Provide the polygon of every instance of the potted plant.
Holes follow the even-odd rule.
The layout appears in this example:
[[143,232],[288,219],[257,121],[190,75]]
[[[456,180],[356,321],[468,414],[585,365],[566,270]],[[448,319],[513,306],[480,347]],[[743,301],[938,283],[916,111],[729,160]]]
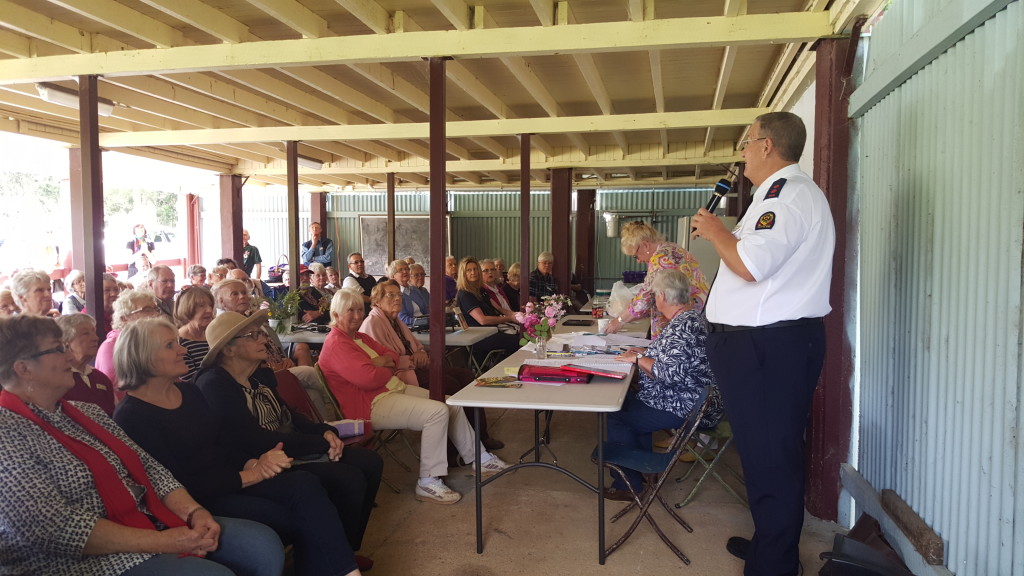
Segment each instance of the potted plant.
[[300,299],[300,292],[297,290],[289,290],[278,295],[272,299],[264,299],[269,316],[269,325],[278,333],[283,334],[290,331],[292,322],[296,316]]

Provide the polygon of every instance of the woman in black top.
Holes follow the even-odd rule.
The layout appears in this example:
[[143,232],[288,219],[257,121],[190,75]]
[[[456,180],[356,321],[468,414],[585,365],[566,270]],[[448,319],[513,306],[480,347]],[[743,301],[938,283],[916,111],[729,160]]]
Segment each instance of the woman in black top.
[[520,348],[516,318],[512,315],[504,315],[493,307],[489,299],[481,293],[482,285],[482,275],[478,260],[473,257],[466,257],[460,262],[458,272],[456,302],[469,326],[496,326],[500,331],[474,345],[474,354],[484,358],[489,351],[497,349],[504,351],[509,356]]
[[215,514],[252,520],[271,526],[287,542],[294,543],[296,572],[303,575],[360,575],[353,552],[348,546],[344,529],[325,491],[316,476],[301,470],[290,470],[292,461],[279,443],[268,445],[265,439],[253,437],[240,443],[226,442],[226,428],[215,417],[194,385],[177,381],[187,369],[184,359],[185,351],[177,342],[177,332],[167,320],[155,318],[134,322],[120,334],[115,357],[120,383],[129,393],[115,410],[115,420],[135,442],[167,468],[194,496],[198,502]]
[[[313,422],[290,410],[277,393],[275,373],[264,365],[267,355],[265,344],[266,333],[261,329],[267,312],[258,312],[249,318],[233,312],[224,312],[207,327],[207,339],[211,347],[195,381],[211,409],[223,426],[231,443],[241,445],[255,438],[269,445],[282,444],[285,452],[302,463],[301,469],[316,476],[326,490],[341,520],[353,550],[359,550],[382,476],[383,460],[377,452],[356,446],[346,446],[331,425]],[[363,570],[372,564],[368,558],[359,557]]]

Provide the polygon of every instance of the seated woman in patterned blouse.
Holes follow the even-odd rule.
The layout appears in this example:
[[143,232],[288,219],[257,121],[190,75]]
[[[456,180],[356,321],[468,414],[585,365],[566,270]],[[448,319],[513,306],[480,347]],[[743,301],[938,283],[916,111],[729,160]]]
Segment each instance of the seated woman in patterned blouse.
[[23,315],[0,320],[0,387],[0,481],[4,494],[0,501],[0,558],[5,573],[20,574],[198,575],[213,576],[281,574],[284,558],[281,542],[271,529],[256,522],[214,517],[199,505],[170,472],[135,444],[97,405],[61,400],[75,384],[60,329],[51,318]]
[[[655,274],[651,287],[657,309],[669,322],[648,349],[634,348],[616,357],[617,361],[634,363],[639,371],[639,389],[628,393],[621,410],[608,415],[608,441],[640,449],[651,449],[653,431],[680,427],[691,410],[700,408],[694,404],[702,388],[712,384],[709,400],[710,404],[701,421],[699,428],[713,428],[721,418],[723,409],[719,393],[710,370],[706,354],[706,329],[701,314],[695,310],[689,282],[685,274],[677,269],[664,269]],[[632,501],[625,480],[639,493],[642,489],[642,474],[625,468],[626,480],[614,473],[612,486],[606,490],[605,497],[613,500]]]

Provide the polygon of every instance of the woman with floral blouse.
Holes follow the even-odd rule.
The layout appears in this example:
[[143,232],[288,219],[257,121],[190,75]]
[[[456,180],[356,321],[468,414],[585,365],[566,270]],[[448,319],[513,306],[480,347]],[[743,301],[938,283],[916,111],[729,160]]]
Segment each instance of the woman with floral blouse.
[[615,333],[625,324],[635,319],[651,316],[651,337],[655,339],[668,323],[668,319],[656,309],[652,285],[653,276],[660,270],[677,269],[683,272],[687,278],[690,286],[690,297],[694,299],[694,305],[697,311],[702,310],[707,299],[709,288],[706,277],[700,270],[697,260],[689,252],[672,242],[665,241],[664,237],[651,226],[641,221],[634,221],[623,225],[621,233],[621,248],[623,253],[647,264],[648,270],[644,282],[626,310],[610,321],[606,333]]

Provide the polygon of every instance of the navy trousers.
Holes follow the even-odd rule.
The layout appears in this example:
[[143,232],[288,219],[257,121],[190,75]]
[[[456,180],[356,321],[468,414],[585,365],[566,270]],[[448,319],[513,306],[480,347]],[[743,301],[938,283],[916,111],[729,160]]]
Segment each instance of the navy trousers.
[[819,323],[787,327],[711,333],[708,337],[707,350],[711,368],[721,391],[743,468],[755,530],[747,556],[744,576],[787,576],[797,574],[799,555],[798,547],[804,516],[805,464],[804,434],[814,391],[822,368],[825,348],[824,325]]
[[[619,444],[640,450],[652,450],[652,433],[658,430],[679,428],[685,419],[669,412],[652,408],[641,401],[637,396],[636,391],[630,390],[627,394],[621,410],[607,414],[607,437],[609,443]],[[641,473],[624,467],[625,479],[613,473],[612,489],[626,490],[626,479],[638,493],[643,492],[643,477]]]

